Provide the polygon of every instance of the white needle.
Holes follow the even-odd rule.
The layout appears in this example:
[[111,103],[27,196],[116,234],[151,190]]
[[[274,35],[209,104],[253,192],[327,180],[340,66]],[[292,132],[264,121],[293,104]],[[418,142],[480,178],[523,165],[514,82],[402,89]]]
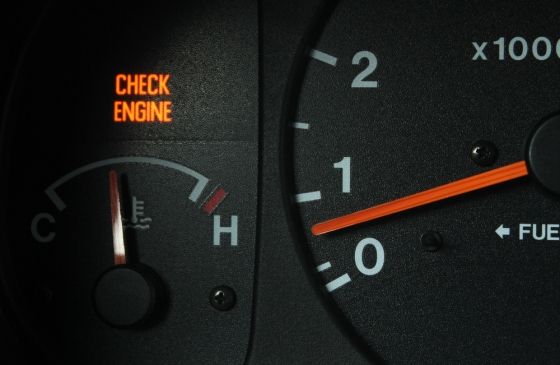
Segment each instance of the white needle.
[[119,185],[118,182],[118,173],[114,170],[110,170],[109,173],[110,201],[111,209],[112,229],[114,253],[114,259],[115,265],[122,265],[127,263],[122,220]]

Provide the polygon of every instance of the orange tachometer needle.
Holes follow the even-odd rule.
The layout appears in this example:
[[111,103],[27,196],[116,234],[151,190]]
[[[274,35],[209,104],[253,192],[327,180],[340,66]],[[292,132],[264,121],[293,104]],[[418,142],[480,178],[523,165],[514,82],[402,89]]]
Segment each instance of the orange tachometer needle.
[[111,209],[112,231],[113,237],[114,259],[115,265],[120,265],[127,263],[122,220],[120,196],[118,181],[118,174],[114,169],[109,172],[110,205]]
[[456,181],[398,199],[362,210],[336,218],[321,222],[312,226],[311,230],[314,235],[320,235],[335,231],[369,221],[375,220],[380,218],[453,197],[526,176],[528,175],[528,169],[525,161],[520,161],[509,165]]

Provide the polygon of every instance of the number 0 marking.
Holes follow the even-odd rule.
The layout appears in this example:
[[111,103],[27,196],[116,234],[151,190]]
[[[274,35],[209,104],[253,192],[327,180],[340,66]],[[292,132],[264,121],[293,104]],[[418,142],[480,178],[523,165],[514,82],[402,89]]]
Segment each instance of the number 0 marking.
[[[361,273],[368,276],[372,276],[379,273],[383,267],[385,259],[384,250],[382,244],[377,240],[373,238],[368,237],[360,241],[357,246],[355,252],[355,262],[356,266]],[[364,249],[368,246],[373,246],[376,251],[376,256],[377,256],[375,265],[371,268],[366,267],[364,263]]]

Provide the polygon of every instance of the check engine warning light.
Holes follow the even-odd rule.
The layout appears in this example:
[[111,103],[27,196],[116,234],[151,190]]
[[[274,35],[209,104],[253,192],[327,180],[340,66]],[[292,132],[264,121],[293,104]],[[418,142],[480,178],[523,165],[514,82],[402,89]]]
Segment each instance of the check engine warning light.
[[115,78],[115,91],[117,99],[114,103],[113,114],[113,119],[115,123],[168,123],[172,122],[172,101],[169,100],[171,95],[168,84],[170,78],[170,74],[117,74]]

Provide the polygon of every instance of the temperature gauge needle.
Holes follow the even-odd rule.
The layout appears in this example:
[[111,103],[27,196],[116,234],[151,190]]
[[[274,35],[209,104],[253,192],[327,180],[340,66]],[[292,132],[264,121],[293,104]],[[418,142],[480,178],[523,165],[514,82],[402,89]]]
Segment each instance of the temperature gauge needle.
[[515,163],[433,188],[359,211],[332,219],[313,225],[311,229],[313,235],[320,235],[356,225],[365,222],[377,220],[377,219],[425,205],[488,187],[529,175],[527,165],[525,161],[520,161]]
[[114,170],[109,170],[109,177],[110,203],[111,211],[112,229],[114,253],[114,261],[115,265],[123,265],[127,263],[122,220],[120,194],[118,180],[118,173]]

